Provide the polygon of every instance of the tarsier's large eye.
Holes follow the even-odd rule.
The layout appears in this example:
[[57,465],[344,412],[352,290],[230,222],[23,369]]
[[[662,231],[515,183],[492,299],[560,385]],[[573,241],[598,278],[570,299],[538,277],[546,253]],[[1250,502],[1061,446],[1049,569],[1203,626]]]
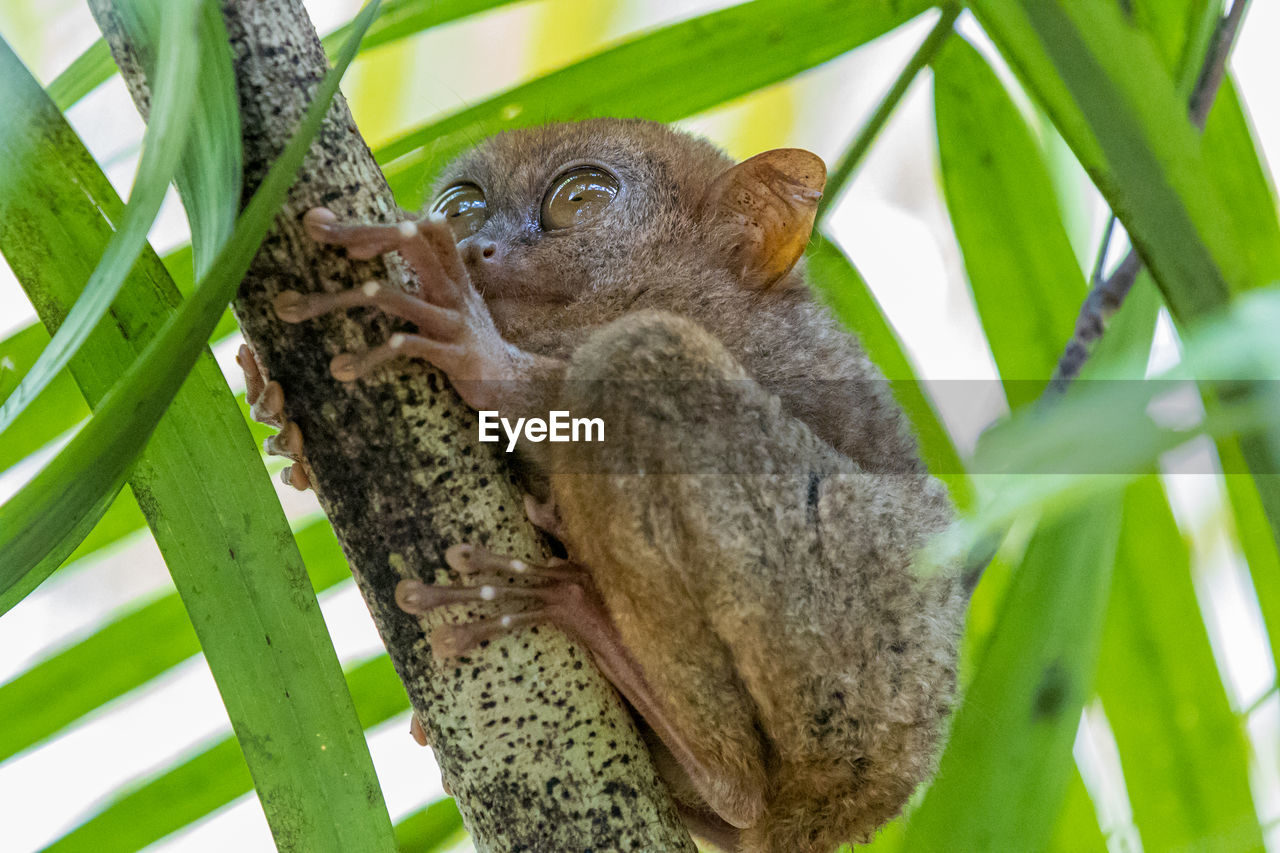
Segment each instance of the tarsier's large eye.
[[488,217],[487,203],[483,191],[476,185],[469,183],[459,183],[444,190],[432,208],[432,212],[441,215],[452,231],[455,240],[459,241],[477,232]]
[[586,222],[596,217],[618,195],[620,184],[614,176],[599,167],[585,166],[570,170],[555,180],[543,201],[541,213],[541,222],[543,229],[548,231],[564,229]]

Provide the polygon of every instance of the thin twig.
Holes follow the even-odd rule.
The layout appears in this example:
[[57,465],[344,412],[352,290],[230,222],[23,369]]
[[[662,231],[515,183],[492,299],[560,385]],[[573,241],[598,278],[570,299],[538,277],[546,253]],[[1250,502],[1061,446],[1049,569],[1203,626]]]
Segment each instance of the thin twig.
[[1250,0],[1235,0],[1229,12],[1218,24],[1200,77],[1190,99],[1190,115],[1192,123],[1200,130],[1204,129],[1210,109],[1224,79],[1227,61],[1238,34]]
[[963,9],[958,4],[944,8],[936,24],[904,67],[885,96],[831,171],[827,181],[824,196],[818,208],[817,218],[820,223],[841,193],[921,69],[930,63],[953,30],[954,24]]
[[1099,249],[1089,281],[1091,287],[1097,287],[1103,280],[1106,259],[1117,220],[1113,212],[1109,217],[1101,240]]

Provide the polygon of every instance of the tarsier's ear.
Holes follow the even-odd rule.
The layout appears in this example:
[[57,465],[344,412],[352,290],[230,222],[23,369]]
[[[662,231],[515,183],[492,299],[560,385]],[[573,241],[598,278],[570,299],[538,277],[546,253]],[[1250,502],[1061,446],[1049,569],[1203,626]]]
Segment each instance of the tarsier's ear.
[[729,264],[746,286],[755,289],[767,289],[776,283],[794,266],[809,241],[826,176],[825,164],[816,154],[800,149],[775,149],[757,155],[725,171],[713,183],[704,201],[704,210],[724,225],[731,235]]

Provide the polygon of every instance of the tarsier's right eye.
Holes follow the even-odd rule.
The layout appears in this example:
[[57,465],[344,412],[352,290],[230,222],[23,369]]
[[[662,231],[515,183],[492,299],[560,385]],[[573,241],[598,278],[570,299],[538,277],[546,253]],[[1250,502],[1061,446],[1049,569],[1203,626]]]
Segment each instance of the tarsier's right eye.
[[459,241],[477,232],[488,217],[487,203],[483,191],[475,184],[461,183],[452,186],[443,191],[432,208],[432,212],[442,216],[452,231],[455,240]]

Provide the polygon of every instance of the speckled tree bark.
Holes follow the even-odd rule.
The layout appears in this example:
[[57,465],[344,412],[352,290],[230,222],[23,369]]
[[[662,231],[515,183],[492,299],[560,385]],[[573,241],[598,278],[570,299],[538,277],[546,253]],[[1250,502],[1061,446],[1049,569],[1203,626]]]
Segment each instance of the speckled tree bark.
[[[309,207],[324,204],[344,218],[386,221],[396,210],[388,188],[339,96],[290,196],[242,285],[234,308],[245,335],[269,373],[286,391],[286,414],[301,427],[320,500],[338,535],[384,642],[434,745],[436,754],[478,848],[485,850],[692,850],[692,846],[623,706],[584,654],[553,629],[534,629],[495,642],[443,669],[432,663],[421,626],[397,609],[392,596],[397,580],[411,575],[444,581],[442,551],[455,542],[470,541],[528,558],[541,557],[540,541],[524,518],[518,491],[492,445],[477,445],[474,414],[464,407],[437,372],[420,365],[397,364],[369,381],[342,386],[329,376],[327,363],[338,350],[365,348],[386,339],[394,325],[379,313],[358,311],[291,326],[277,320],[270,303],[280,290],[338,290],[374,278],[406,287],[410,277],[398,261],[352,262],[305,239],[298,219]],[[222,4],[234,55],[243,125],[246,201],[294,129],[328,64],[300,0],[231,0]],[[148,100],[142,69],[107,0],[89,2],[143,114]],[[416,749],[406,734],[404,749]]]

